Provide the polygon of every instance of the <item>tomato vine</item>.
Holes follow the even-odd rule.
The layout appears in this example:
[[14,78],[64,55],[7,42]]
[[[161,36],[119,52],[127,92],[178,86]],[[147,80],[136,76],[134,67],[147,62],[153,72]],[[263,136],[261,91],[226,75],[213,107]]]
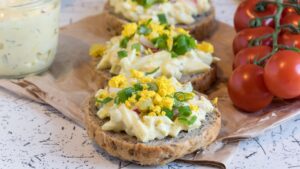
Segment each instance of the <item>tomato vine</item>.
[[283,45],[278,44],[278,38],[283,28],[287,28],[291,30],[292,32],[300,34],[300,23],[298,27],[296,27],[292,24],[289,24],[281,25],[280,21],[282,16],[283,10],[287,7],[293,7],[298,14],[300,13],[300,4],[289,4],[285,3],[284,4],[282,0],[276,0],[276,2],[268,1],[262,1],[257,3],[256,6],[255,10],[262,11],[266,10],[266,6],[270,4],[273,4],[277,6],[277,10],[275,14],[266,16],[260,17],[255,18],[250,21],[250,27],[258,27],[262,26],[262,21],[268,18],[273,18],[275,22],[275,30],[272,34],[268,34],[254,39],[249,42],[250,47],[251,46],[256,46],[260,45],[262,40],[272,37],[273,44],[272,45],[273,48],[271,53],[268,54],[264,57],[254,61],[254,64],[259,65],[263,63],[281,49],[292,50],[300,53],[300,49],[296,47],[291,47]]

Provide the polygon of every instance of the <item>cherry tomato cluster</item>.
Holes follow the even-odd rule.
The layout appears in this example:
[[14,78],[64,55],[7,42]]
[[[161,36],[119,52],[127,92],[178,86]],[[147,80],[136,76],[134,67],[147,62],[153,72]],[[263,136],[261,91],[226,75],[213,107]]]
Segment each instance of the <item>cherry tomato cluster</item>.
[[300,96],[300,0],[278,0],[274,1],[258,0],[245,0],[239,6],[235,14],[234,23],[237,34],[233,42],[233,51],[235,55],[233,65],[233,72],[228,83],[228,92],[231,99],[235,106],[247,112],[255,112],[269,105],[275,96],[282,99],[292,99]]

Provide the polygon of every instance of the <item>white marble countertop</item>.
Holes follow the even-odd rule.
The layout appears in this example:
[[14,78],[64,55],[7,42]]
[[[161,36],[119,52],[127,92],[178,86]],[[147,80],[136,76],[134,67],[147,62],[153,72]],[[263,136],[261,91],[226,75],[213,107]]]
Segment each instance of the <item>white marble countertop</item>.
[[[141,168],[132,164],[122,163],[117,159],[111,157],[94,145],[88,138],[85,130],[75,125],[51,107],[45,105],[41,105],[15,95],[1,88],[0,89],[0,169],[6,169],[35,168],[40,169],[45,168],[72,169],[79,168],[83,169],[102,168]],[[241,142],[238,150],[227,165],[229,169],[250,169],[254,168],[259,169],[265,168],[280,169],[300,168],[300,116],[299,116],[277,127],[254,139]],[[99,13],[102,7],[101,0],[63,0],[61,22],[61,26],[66,25],[87,16]],[[215,0],[215,4],[217,9],[217,18],[227,23],[232,24],[233,15],[237,2],[230,0]],[[177,163],[173,163],[158,168],[196,168],[199,166],[194,166]]]

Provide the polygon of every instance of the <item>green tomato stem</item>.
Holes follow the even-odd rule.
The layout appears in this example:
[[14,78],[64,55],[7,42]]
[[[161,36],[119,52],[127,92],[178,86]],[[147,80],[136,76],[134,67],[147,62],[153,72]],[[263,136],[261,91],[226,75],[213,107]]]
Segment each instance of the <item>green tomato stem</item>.
[[[285,9],[285,7],[291,7],[295,9],[299,14],[300,10],[300,4],[296,4],[284,3],[281,2],[281,3]],[[277,0],[276,2],[272,1],[264,2],[267,4],[273,4],[277,5]]]
[[300,49],[296,47],[291,47],[283,45],[278,45],[278,47],[279,49],[292,50],[296,52],[300,52]]
[[284,4],[283,6],[282,0],[276,0],[277,10],[276,14],[274,16],[275,26],[275,30],[273,34],[272,35],[273,45],[272,43],[273,48],[271,53],[262,58],[257,61],[257,64],[260,65],[262,64],[279,50],[278,45],[278,36],[281,31],[281,27],[280,22],[281,16],[284,9]]
[[272,34],[267,34],[254,39],[250,41],[248,46],[250,47],[257,46],[261,45],[261,41],[271,37],[273,36],[273,32]]
[[285,25],[281,25],[281,29],[286,28],[290,29],[292,32],[296,33],[300,33],[300,29],[292,24],[283,24]]

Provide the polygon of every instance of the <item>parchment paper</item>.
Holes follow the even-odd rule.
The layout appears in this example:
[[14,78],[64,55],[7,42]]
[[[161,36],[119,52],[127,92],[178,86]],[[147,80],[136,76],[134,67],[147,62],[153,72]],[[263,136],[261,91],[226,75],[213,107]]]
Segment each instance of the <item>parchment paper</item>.
[[[95,63],[93,63],[88,55],[88,50],[91,43],[103,43],[110,38],[106,25],[105,14],[99,15],[87,18],[76,23],[61,29],[57,56],[49,71],[37,76],[29,76],[23,79],[16,80],[0,79],[0,86],[1,86],[18,94],[23,95],[38,102],[49,104],[71,119],[80,126],[84,127],[84,115],[82,109],[83,104],[87,98],[94,94],[95,91],[103,86],[103,79],[100,78],[95,71]],[[209,93],[209,98],[219,97],[219,102],[218,107],[222,114],[222,128],[218,140],[207,149],[185,157],[179,160],[191,163],[210,165],[217,166],[221,168],[225,168],[224,162],[230,158],[238,144],[236,141],[256,136],[263,133],[266,130],[274,127],[280,123],[300,114],[300,100],[295,100],[287,101],[277,100],[269,107],[261,111],[254,114],[246,114],[234,108],[227,94],[226,81],[231,72],[232,59],[231,44],[235,33],[232,27],[219,22],[219,28],[215,34],[208,40],[215,45],[216,50],[215,55],[222,59],[218,64],[219,68],[218,72],[219,76],[219,80]]]

